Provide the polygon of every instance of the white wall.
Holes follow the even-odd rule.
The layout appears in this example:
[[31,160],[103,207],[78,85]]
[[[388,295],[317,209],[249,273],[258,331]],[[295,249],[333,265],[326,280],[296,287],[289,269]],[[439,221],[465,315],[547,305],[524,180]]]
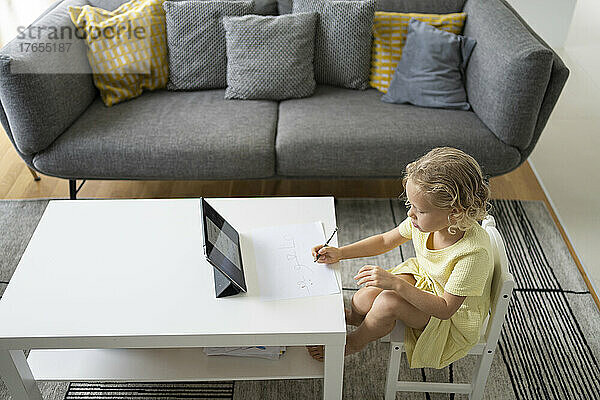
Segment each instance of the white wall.
[[577,0],[507,0],[531,26],[548,44],[554,48],[558,48],[564,46],[567,37],[572,16]]
[[596,293],[600,295],[600,112],[600,24],[600,2],[596,0],[578,0],[574,10],[572,22],[563,47],[556,49],[570,70],[571,74],[555,109],[530,159],[531,163],[576,251],[595,289]]
[[17,26],[26,26],[32,23],[52,2],[52,0],[0,0],[0,43],[6,43],[13,39],[17,34]]

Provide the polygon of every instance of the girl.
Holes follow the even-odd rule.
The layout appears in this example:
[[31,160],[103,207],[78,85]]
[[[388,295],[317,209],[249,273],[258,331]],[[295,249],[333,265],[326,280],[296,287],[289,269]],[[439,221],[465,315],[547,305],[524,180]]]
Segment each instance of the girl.
[[[361,287],[353,296],[350,310],[345,310],[347,323],[359,327],[346,337],[346,355],[360,351],[369,343],[390,333],[399,319],[406,325],[405,347],[410,368],[430,367],[442,368],[462,357],[479,341],[481,327],[489,309],[491,280],[493,273],[491,246],[488,234],[477,222],[485,218],[489,209],[489,188],[482,175],[481,169],[474,158],[457,149],[445,147],[434,149],[419,159],[408,165],[402,183],[409,216],[396,228],[340,248],[316,246],[311,250],[320,263],[334,263],[344,259],[378,255],[391,250],[412,239],[416,256],[391,269],[370,265],[363,266],[354,278]],[[323,346],[309,346],[309,352],[316,360],[323,360]]]

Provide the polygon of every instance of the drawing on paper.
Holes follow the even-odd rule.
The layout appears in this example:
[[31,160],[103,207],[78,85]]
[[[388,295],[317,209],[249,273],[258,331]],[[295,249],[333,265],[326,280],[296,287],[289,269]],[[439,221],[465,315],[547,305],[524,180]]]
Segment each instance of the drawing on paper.
[[284,251],[286,256],[287,264],[282,267],[291,269],[289,270],[294,273],[295,280],[297,278],[297,285],[299,289],[304,290],[309,294],[311,294],[311,290],[315,285],[315,283],[312,276],[314,271],[311,267],[304,265],[299,261],[298,252],[294,238],[288,234],[284,234],[282,237],[282,243],[277,249]]
[[340,292],[334,269],[325,266],[314,264],[310,249],[317,243],[321,243],[325,240],[322,223],[318,222],[311,223],[286,225],[252,229],[249,233],[253,244],[260,297],[269,300],[290,299],[303,297],[327,295]]

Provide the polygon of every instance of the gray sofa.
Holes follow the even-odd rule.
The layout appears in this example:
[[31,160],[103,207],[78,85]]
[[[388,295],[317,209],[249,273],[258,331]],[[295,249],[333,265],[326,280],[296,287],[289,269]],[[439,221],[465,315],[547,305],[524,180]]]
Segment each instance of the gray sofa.
[[[20,156],[33,169],[43,174],[71,180],[72,198],[76,179],[207,180],[285,178],[398,178],[407,164],[433,147],[447,145],[462,149],[476,157],[487,175],[494,176],[511,171],[525,161],[537,142],[570,72],[561,60],[503,0],[379,0],[377,10],[386,11],[440,13],[465,11],[468,15],[463,35],[474,37],[478,42],[466,71],[466,87],[472,111],[441,110],[380,102],[381,93],[374,89],[362,91],[319,85],[312,97],[282,101],[224,100],[224,89],[187,92],[154,91],[109,108],[104,106],[88,73],[44,73],[31,67],[40,62],[35,54],[19,52],[14,42],[0,50],[0,120]],[[70,5],[92,4],[113,10],[122,0],[64,0],[54,4],[33,25],[71,26],[65,10]],[[256,13],[271,14],[289,12],[291,0],[256,0]],[[67,66],[87,63],[85,45],[80,41],[56,61]]]

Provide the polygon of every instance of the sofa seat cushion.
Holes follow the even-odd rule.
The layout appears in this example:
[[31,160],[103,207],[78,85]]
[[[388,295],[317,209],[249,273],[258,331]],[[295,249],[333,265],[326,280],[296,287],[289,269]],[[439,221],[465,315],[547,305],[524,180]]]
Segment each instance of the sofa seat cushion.
[[399,178],[408,164],[434,147],[443,146],[453,146],[471,154],[481,164],[485,174],[498,175],[516,168],[522,160],[518,150],[503,143],[470,111],[423,108],[410,105],[385,103],[380,101],[381,93],[375,89],[359,91],[330,86],[318,85],[313,96],[303,99],[291,99],[280,102],[278,127],[276,142],[277,172],[278,176],[305,177],[359,178],[364,177]]
[[270,177],[274,175],[274,144],[278,110],[277,102],[260,100],[224,100],[224,89],[193,92],[171,92],[164,90],[145,93],[141,97],[107,108],[98,97],[77,121],[45,150],[35,156],[34,164],[37,169],[45,174],[67,178],[112,179],[238,179]]

